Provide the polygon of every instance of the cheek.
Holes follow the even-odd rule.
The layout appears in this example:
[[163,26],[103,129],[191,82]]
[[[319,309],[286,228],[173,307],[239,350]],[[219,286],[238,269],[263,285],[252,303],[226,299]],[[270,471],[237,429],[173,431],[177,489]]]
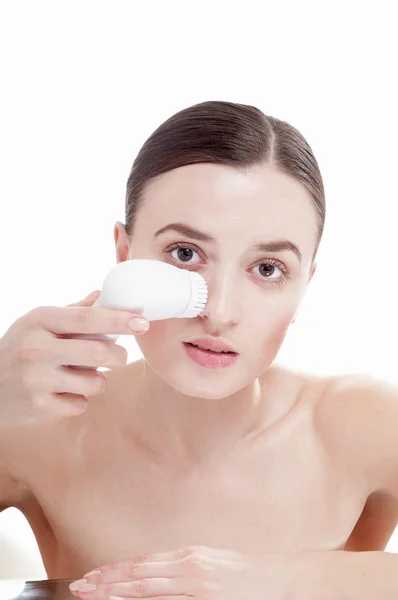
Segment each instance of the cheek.
[[261,329],[261,338],[260,345],[263,358],[267,357],[271,358],[275,357],[283,342],[289,328],[294,317],[295,311],[290,309],[289,311],[278,315],[271,319],[265,320]]
[[[174,338],[178,338],[178,327],[176,327],[176,322],[175,318],[170,320],[158,321],[153,321],[151,322],[149,331],[145,334],[136,338],[137,344],[149,364],[151,364],[152,360],[157,362],[161,361],[165,363],[173,359],[173,354],[170,350],[170,346],[173,346],[173,342]],[[181,338],[181,333],[179,338]]]

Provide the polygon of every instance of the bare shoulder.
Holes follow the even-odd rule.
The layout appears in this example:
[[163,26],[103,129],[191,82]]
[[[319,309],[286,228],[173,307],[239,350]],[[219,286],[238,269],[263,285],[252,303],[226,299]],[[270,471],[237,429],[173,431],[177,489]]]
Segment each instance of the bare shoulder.
[[387,381],[373,376],[359,373],[325,376],[318,376],[277,367],[271,371],[271,378],[283,391],[284,395],[291,398],[290,402],[310,407],[316,433],[324,447],[334,459],[361,479],[369,494],[382,491],[398,500],[398,386]]
[[383,490],[398,499],[398,386],[380,378],[363,374],[347,374],[325,378],[323,390],[317,399],[315,414],[316,425],[327,443],[349,464],[366,480],[371,493]]
[[301,403],[315,405],[323,395],[330,384],[329,379],[318,375],[295,370],[274,363],[263,375],[261,379],[263,386],[269,386],[280,391],[280,395],[284,398],[289,398],[289,402],[292,406]]

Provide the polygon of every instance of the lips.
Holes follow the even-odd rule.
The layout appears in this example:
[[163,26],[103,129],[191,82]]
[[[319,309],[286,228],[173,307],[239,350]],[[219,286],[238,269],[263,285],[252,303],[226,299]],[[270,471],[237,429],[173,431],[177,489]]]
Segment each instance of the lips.
[[205,350],[217,353],[237,354],[236,350],[231,344],[224,340],[213,338],[198,338],[185,343],[199,348]]
[[[199,345],[194,345],[194,342],[190,343],[184,342],[183,344],[186,354],[191,360],[202,368],[213,369],[220,369],[230,367],[236,364],[239,358],[239,354],[228,350],[226,351],[223,350],[219,351],[202,349]],[[208,346],[209,342],[202,343],[201,345]],[[227,344],[224,343],[224,349]],[[232,346],[228,345],[226,346],[229,348]],[[210,345],[214,347],[214,343]],[[220,347],[221,343],[217,345]]]
[[221,354],[219,355],[226,354],[236,354],[229,351],[219,350],[221,351],[211,350],[208,348],[188,342],[189,343],[184,343],[187,345],[194,348],[198,348],[200,350],[207,352],[211,352],[215,354]]

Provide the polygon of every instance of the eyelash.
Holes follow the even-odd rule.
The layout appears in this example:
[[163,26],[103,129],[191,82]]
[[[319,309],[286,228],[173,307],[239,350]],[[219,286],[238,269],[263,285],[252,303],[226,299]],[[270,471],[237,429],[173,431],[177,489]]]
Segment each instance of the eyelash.
[[[283,283],[291,277],[290,273],[286,266],[281,262],[275,258],[271,258],[262,261],[254,266],[258,266],[261,264],[267,264],[278,267],[281,271],[283,275],[279,279],[275,280],[268,279],[260,276],[261,283],[268,285],[274,285],[278,286],[283,285]],[[163,250],[164,254],[169,256],[174,249],[181,248],[188,248],[193,250],[199,254],[198,249],[194,246],[188,243],[175,243]],[[177,265],[182,265],[186,264],[182,262]],[[174,264],[176,264],[175,260],[172,259]]]

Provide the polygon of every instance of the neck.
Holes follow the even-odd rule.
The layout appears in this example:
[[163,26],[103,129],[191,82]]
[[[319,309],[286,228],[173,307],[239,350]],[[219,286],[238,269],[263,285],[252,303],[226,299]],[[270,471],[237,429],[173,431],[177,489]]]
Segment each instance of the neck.
[[262,396],[260,383],[258,379],[242,390],[228,397],[215,400],[188,396],[178,392],[161,379],[156,374],[144,359],[138,383],[139,394],[134,405],[134,433],[138,435],[140,444],[156,462],[161,461],[163,457],[168,461],[171,456],[179,463],[194,465],[227,455],[231,451],[236,449],[237,445],[249,440],[261,427]]

